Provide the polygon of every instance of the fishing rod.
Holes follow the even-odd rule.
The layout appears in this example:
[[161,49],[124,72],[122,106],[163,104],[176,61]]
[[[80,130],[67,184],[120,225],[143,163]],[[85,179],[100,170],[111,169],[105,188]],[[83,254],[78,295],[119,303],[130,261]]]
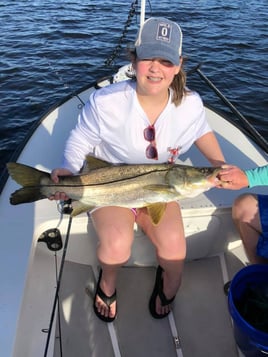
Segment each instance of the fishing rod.
[[195,68],[192,69],[187,72],[189,74],[196,72],[217,95],[243,123],[244,124],[247,131],[256,141],[263,150],[267,153],[268,153],[268,143],[265,139],[250,123],[237,109],[220,91],[211,81],[200,69],[202,64],[198,64]]
[[[68,244],[69,240],[72,221],[72,217],[70,215],[68,225],[65,242],[63,249],[63,251],[60,268],[59,275],[57,281],[56,291],[55,294],[53,306],[50,320],[49,327],[47,333],[48,333],[46,343],[44,354],[44,357],[47,357],[48,349],[52,330],[57,304],[59,308],[59,293],[60,287],[63,271]],[[60,343],[61,357],[62,355],[62,348]]]

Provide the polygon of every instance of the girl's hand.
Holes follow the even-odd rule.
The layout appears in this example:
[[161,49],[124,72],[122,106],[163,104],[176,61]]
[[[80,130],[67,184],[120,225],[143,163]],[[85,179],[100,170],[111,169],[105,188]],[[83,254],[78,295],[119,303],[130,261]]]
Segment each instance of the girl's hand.
[[[59,177],[62,176],[67,176],[72,175],[72,172],[66,169],[62,168],[55,168],[57,169],[53,169],[51,173],[51,178],[55,183],[59,183]],[[69,199],[69,197],[63,192],[56,191],[55,194],[48,197],[50,201],[51,200],[62,200],[64,201]]]

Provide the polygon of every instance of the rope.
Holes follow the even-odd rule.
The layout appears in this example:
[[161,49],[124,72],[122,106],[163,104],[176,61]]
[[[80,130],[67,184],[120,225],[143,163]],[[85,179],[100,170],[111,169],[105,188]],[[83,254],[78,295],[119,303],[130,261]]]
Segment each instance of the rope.
[[136,12],[136,8],[138,4],[138,0],[134,0],[131,4],[127,19],[124,26],[121,37],[120,37],[117,45],[112,53],[104,63],[106,67],[114,67],[114,61],[118,56],[120,52],[122,47],[122,43],[123,43],[126,37],[126,35],[131,24],[133,18]]

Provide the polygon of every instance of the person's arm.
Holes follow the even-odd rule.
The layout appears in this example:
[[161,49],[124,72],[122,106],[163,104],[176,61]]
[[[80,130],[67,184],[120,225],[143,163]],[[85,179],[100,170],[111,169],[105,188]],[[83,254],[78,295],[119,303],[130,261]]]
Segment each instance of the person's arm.
[[209,161],[213,166],[221,166],[225,161],[224,157],[218,142],[214,133],[213,132],[209,132],[198,138],[195,142],[195,144],[200,151]]
[[222,170],[220,171],[218,176],[219,180],[217,187],[235,190],[244,188],[257,186],[268,185],[268,165],[252,169],[246,170],[245,171],[236,166],[232,165],[222,165]]
[[79,171],[83,165],[85,159],[88,154],[93,154],[95,147],[100,143],[101,139],[99,135],[100,130],[99,125],[99,117],[98,112],[96,108],[96,104],[94,100],[95,96],[93,92],[90,99],[85,105],[82,111],[78,117],[78,121],[75,127],[71,132],[65,146],[63,157],[62,167],[74,173],[79,172]]
[[268,165],[260,167],[258,167],[253,169],[247,170],[245,172],[246,175],[249,183],[249,187],[260,186],[268,185]]

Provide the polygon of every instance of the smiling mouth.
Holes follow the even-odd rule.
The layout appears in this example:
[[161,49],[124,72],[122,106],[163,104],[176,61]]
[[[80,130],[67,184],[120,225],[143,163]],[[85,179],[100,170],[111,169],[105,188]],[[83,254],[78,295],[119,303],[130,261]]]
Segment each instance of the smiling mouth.
[[150,81],[157,82],[158,82],[162,80],[162,78],[160,77],[153,77],[149,76],[147,77]]

